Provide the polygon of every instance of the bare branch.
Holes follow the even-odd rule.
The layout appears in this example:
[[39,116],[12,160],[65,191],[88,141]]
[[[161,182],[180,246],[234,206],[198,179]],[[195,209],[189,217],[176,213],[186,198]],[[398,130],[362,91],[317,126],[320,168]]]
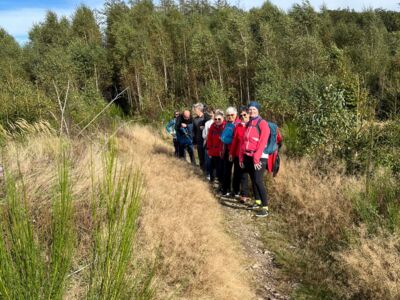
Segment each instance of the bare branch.
[[123,90],[123,91],[116,95],[116,97],[109,102],[103,109],[103,110],[98,113],[78,134],[78,136],[81,135],[83,131],[87,128],[109,107],[118,99],[119,99],[121,95],[129,89],[129,87],[128,87]]

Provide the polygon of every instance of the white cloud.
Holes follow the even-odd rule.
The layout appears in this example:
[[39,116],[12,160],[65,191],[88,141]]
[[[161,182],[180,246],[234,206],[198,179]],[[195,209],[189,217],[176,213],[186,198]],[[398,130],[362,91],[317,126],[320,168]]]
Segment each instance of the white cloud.
[[[45,17],[47,11],[46,9],[28,8],[21,8],[23,9],[7,10],[0,11],[0,27],[4,28],[10,35],[17,36],[26,36],[29,31],[33,25],[43,21]],[[53,11],[59,16],[71,16],[73,12],[73,9],[54,9]]]
[[54,11],[59,16],[65,16],[69,17],[72,16],[76,8],[82,4],[84,4],[93,9],[101,9],[104,4],[104,0],[85,0],[87,1],[67,0],[68,8],[59,8],[55,7],[41,8],[24,8],[5,10],[0,10],[0,27],[4,28],[8,33],[16,38],[18,42],[23,43],[27,41],[28,32],[32,29],[33,25],[44,21],[46,13],[49,10]]

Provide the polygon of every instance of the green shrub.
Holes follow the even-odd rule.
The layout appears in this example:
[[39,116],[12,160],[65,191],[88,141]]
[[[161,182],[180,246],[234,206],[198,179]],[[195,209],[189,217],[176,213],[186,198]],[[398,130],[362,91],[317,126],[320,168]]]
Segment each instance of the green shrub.
[[386,229],[392,232],[400,231],[400,181],[388,170],[383,169],[375,172],[366,184],[366,190],[355,197],[354,204],[354,208],[359,222],[365,223],[371,233],[376,233],[381,228]]
[[148,272],[144,271],[145,280],[142,286],[137,283],[143,280],[143,276],[134,278],[128,277],[128,268],[132,258],[133,246],[137,229],[137,223],[140,210],[140,200],[142,196],[142,177],[138,171],[131,173],[128,166],[118,167],[115,152],[112,148],[105,158],[104,180],[100,187],[99,199],[93,194],[92,204],[94,229],[93,234],[93,246],[88,295],[88,299],[132,299],[139,295],[144,299],[149,299],[153,295],[150,287],[152,278],[152,270]]
[[0,226],[0,296],[4,299],[61,299],[66,285],[67,272],[70,270],[74,247],[72,215],[73,215],[68,161],[64,155],[61,159],[57,189],[52,201],[51,222],[51,230],[48,248],[39,243],[39,238],[34,231],[27,204],[28,198],[26,194],[23,181],[16,182],[12,175],[7,174],[5,198],[2,200]]

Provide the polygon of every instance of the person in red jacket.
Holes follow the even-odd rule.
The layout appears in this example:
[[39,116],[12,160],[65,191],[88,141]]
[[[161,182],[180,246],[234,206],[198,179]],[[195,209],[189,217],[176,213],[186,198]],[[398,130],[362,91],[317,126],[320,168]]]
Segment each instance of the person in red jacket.
[[223,132],[225,125],[224,115],[222,111],[216,110],[214,117],[214,121],[209,129],[207,137],[207,152],[209,156],[211,161],[210,176],[210,182],[214,181],[215,177],[214,173],[216,173],[219,183],[222,184],[223,180],[223,154],[224,146],[222,141],[220,138],[222,132]]
[[234,167],[233,182],[232,184],[234,195],[240,195],[240,199],[243,203],[247,201],[249,196],[248,189],[248,176],[239,165],[239,154],[240,148],[246,128],[246,124],[249,120],[249,116],[247,112],[247,107],[243,106],[239,108],[239,118],[240,122],[236,125],[232,142],[229,152],[229,160],[234,162]]
[[267,167],[267,163],[268,155],[263,153],[268,141],[270,130],[267,121],[263,120],[259,115],[260,107],[259,103],[255,101],[249,102],[248,109],[250,119],[243,137],[239,153],[239,163],[245,172],[249,173],[252,182],[255,201],[255,206],[254,208],[258,210],[256,214],[257,217],[264,217],[268,215],[268,203],[267,192],[264,180],[264,174]]

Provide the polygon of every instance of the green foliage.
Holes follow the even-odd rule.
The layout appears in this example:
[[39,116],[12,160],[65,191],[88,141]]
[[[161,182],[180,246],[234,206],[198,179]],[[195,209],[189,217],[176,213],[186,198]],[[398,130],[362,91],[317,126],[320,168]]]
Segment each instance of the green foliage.
[[71,267],[74,245],[72,215],[73,217],[72,200],[68,162],[66,158],[62,156],[60,165],[59,182],[52,203],[50,243],[47,248],[39,243],[35,233],[28,207],[28,197],[24,189],[24,181],[17,182],[11,174],[7,174],[6,178],[7,182],[5,196],[2,200],[0,228],[0,255],[1,259],[0,278],[0,296],[5,299],[61,299],[65,290],[67,274]]
[[215,108],[224,109],[229,105],[227,93],[223,90],[217,81],[210,81],[203,89],[201,94],[203,95],[202,101]]
[[87,299],[136,299],[137,295],[142,295],[144,299],[150,299],[152,293],[150,289],[152,272],[146,272],[149,278],[144,280],[144,285],[139,288],[136,283],[143,278],[132,279],[128,277],[127,271],[133,255],[133,247],[140,208],[140,200],[142,196],[142,179],[139,172],[131,173],[127,167],[118,167],[115,150],[111,144],[111,149],[105,158],[104,181],[99,188],[100,192],[99,198],[93,195],[92,205],[94,229],[93,236],[93,245],[89,287]]
[[383,228],[393,232],[400,232],[400,180],[394,176],[390,170],[378,169],[366,183],[366,191],[363,192],[355,197],[354,204],[355,210],[357,214],[358,221],[366,224],[370,233],[376,233],[379,229]]
[[295,117],[299,135],[303,148],[303,153],[316,152],[320,152],[330,155],[335,155],[339,152],[343,151],[343,142],[347,140],[351,135],[352,131],[355,127],[355,117],[353,113],[346,108],[346,102],[344,96],[344,91],[324,81],[308,80],[300,83],[302,84],[293,90],[292,95],[293,102],[296,106],[297,113]]
[[24,119],[31,123],[42,119],[52,119],[50,112],[55,110],[55,106],[42,92],[37,90],[28,82],[20,78],[17,78],[10,82],[0,82],[0,90],[2,91],[0,94],[0,124],[6,127],[20,119]]

